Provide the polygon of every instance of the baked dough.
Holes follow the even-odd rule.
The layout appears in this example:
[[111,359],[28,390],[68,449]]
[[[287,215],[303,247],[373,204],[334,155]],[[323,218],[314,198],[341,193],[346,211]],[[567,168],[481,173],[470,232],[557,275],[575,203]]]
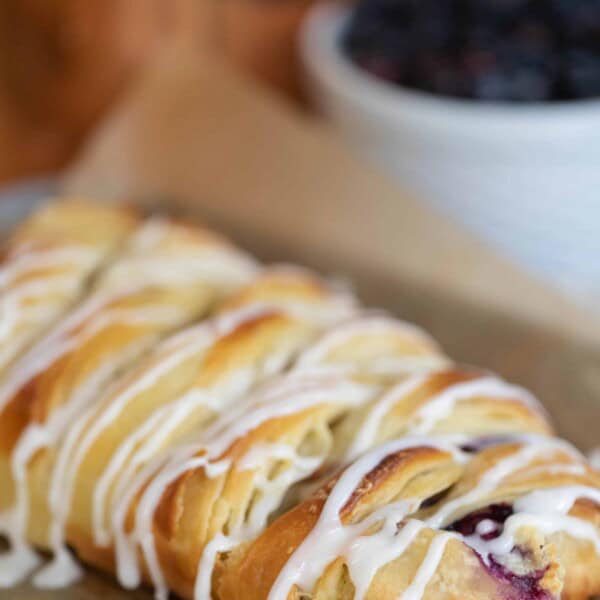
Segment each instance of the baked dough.
[[0,274],[0,373],[4,372],[8,365],[34,342],[40,335],[81,297],[97,269],[106,263],[139,221],[134,211],[123,208],[91,204],[81,200],[70,199],[50,204],[19,226],[5,244],[1,255]]
[[[198,227],[153,217],[135,226],[108,264],[99,264],[78,305],[13,362],[0,379],[0,525],[12,544],[9,553],[0,556],[0,586],[11,586],[32,573],[36,586],[65,587],[80,575],[79,560],[114,574],[124,587],[152,586],[156,597],[165,600],[170,592],[201,600],[360,600],[583,599],[600,592],[600,476],[573,447],[555,437],[544,409],[530,393],[489,373],[453,363],[430,336],[417,327],[360,306],[351,293],[301,268],[286,266],[263,267],[218,236]],[[34,547],[51,551],[51,560],[44,565]]]

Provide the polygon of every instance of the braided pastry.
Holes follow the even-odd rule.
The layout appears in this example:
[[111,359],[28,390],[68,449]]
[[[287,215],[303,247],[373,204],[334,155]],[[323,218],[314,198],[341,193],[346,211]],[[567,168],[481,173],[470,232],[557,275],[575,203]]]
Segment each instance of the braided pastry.
[[[0,381],[0,523],[12,546],[0,559],[0,585],[11,586],[35,570],[34,582],[41,587],[67,586],[81,574],[77,559],[116,575],[123,587],[150,585],[159,600],[173,593],[202,600],[384,599],[581,599],[600,592],[600,476],[572,446],[554,437],[545,411],[530,393],[487,372],[454,364],[424,331],[378,312],[364,311],[349,293],[298,267],[261,267],[209,231],[155,218],[137,226],[111,262],[95,273],[78,308],[55,324],[13,362]],[[51,562],[42,566],[34,547],[51,550]]]
[[216,579],[220,597],[250,600],[261,598],[468,598],[558,598],[585,598],[598,590],[597,558],[598,542],[598,510],[600,477],[586,465],[582,457],[569,445],[550,437],[522,433],[475,448],[467,447],[456,436],[409,437],[393,440],[366,453],[310,497],[279,518],[253,540],[235,548],[224,559]]
[[[29,492],[27,468],[57,444],[79,416],[114,379],[125,372],[164,335],[202,315],[223,296],[252,276],[257,267],[253,262],[211,233],[163,220],[154,219],[139,225],[125,243],[120,253],[91,283],[89,295],[67,316],[59,322],[13,365],[0,384],[0,476],[7,481],[5,496],[0,499],[0,507],[15,502],[0,520],[17,553],[7,577],[19,578],[37,565],[37,557],[24,543],[27,533],[36,539],[35,529],[28,533]],[[92,209],[88,224],[90,229],[94,222]]]
[[51,204],[35,214],[18,228],[7,242],[2,253],[0,268],[1,313],[0,318],[0,373],[79,298],[93,272],[108,259],[138,222],[132,211],[95,205],[74,200]]

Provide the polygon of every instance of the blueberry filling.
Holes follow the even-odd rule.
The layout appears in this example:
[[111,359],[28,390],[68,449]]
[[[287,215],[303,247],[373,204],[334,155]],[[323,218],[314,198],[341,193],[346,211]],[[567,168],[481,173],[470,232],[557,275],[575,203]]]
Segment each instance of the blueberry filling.
[[[488,556],[485,562],[479,553],[475,552],[482,565],[497,580],[508,587],[505,597],[508,600],[551,600],[550,594],[541,587],[540,582],[545,573],[544,569],[532,571],[526,574],[519,575],[509,570],[492,556]],[[478,533],[478,527],[483,521],[496,526],[487,528],[485,533],[479,533],[480,537],[485,540],[493,539],[501,534],[505,522],[513,513],[512,505],[505,503],[493,504],[473,512],[452,523],[446,529],[457,532],[464,536],[470,536]],[[525,553],[517,547],[513,551],[525,557]]]
[[535,571],[522,575],[515,574],[499,563],[493,557],[489,557],[488,564],[485,564],[479,556],[480,561],[488,571],[497,579],[509,585],[514,591],[514,595],[510,595],[510,600],[552,600],[550,594],[540,587],[540,581],[543,577],[545,573],[544,569]]
[[447,527],[448,530],[457,532],[464,536],[469,536],[475,534],[479,524],[484,521],[490,521],[498,526],[486,534],[481,535],[482,539],[487,540],[497,537],[502,531],[502,526],[508,517],[514,513],[511,504],[501,503],[503,504],[493,504],[473,512],[458,520]]
[[459,447],[462,451],[470,454],[474,454],[482,451],[490,447],[510,442],[513,437],[509,435],[497,435],[493,436],[487,436],[473,439]]
[[355,10],[342,40],[345,50],[354,62],[376,76],[391,82],[434,94],[493,101],[534,101],[567,100],[600,96],[600,0],[362,0]]

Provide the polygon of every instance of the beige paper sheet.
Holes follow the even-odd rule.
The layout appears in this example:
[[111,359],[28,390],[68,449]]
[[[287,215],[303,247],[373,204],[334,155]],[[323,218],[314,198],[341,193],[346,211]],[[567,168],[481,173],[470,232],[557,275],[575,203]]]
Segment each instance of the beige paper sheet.
[[366,270],[409,284],[415,283],[435,293],[449,294],[504,311],[588,340],[600,340],[599,321],[554,291],[545,287],[401,191],[384,176],[361,162],[323,125],[250,82],[218,58],[189,48],[179,48],[152,66],[115,113],[106,122],[74,168],[65,177],[66,188],[91,194],[169,202],[170,206],[197,214],[237,235],[253,249],[288,259],[300,259],[343,274]]

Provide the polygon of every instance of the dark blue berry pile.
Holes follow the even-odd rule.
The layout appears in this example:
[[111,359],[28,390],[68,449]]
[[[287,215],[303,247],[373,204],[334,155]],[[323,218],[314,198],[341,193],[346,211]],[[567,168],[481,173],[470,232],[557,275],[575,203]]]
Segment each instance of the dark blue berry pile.
[[343,37],[343,46],[354,62],[374,75],[397,84],[436,94],[481,100],[521,102],[582,99],[600,96],[600,0],[362,0],[357,6]]

